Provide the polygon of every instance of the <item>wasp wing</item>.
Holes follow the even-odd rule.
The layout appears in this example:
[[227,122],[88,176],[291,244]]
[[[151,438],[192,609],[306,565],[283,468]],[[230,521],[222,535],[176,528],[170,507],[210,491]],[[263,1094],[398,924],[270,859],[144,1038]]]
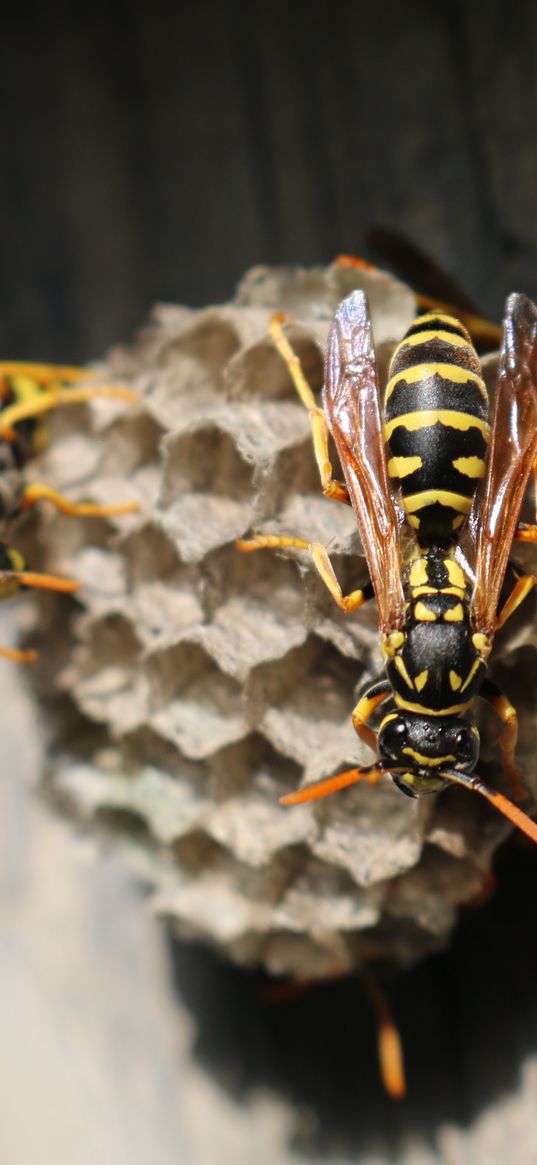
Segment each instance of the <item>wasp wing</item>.
[[503,338],[499,361],[493,423],[485,478],[474,500],[461,548],[467,555],[475,577],[472,601],[472,618],[474,629],[493,637],[500,595],[527,485],[537,453],[537,308],[526,296],[516,293],[508,298],[504,315]]
[[326,415],[340,458],[351,501],[356,515],[363,548],[377,600],[381,634],[403,627],[405,604],[401,579],[401,559],[400,532],[402,513],[394,502],[387,471],[376,365],[371,324],[365,294],[355,290],[339,306],[328,334],[323,398]]

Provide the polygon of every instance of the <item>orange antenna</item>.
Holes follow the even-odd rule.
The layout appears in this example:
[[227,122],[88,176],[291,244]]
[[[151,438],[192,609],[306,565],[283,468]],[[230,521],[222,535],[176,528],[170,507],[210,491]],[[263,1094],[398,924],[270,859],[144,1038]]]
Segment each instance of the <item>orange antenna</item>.
[[495,791],[484,784],[477,774],[442,770],[440,777],[463,786],[478,793],[488,801],[505,817],[534,842],[537,843],[537,823],[500,792]]
[[386,771],[378,763],[364,768],[353,768],[314,783],[296,791],[285,795],[279,799],[280,804],[287,806],[301,804],[322,798],[356,783],[365,778],[373,786]]

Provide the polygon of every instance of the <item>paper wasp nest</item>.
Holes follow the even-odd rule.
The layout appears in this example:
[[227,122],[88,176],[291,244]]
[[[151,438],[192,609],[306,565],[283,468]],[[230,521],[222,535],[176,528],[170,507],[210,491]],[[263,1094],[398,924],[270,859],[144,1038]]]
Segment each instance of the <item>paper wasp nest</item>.
[[[34,671],[51,729],[51,756],[45,787],[81,820],[105,822],[153,888],[155,905],[185,934],[210,942],[239,963],[262,965],[272,973],[311,978],[358,968],[367,960],[405,965],[446,942],[460,906],[478,892],[494,850],[509,828],[478,798],[453,788],[438,798],[406,799],[387,778],[375,789],[362,785],[311,806],[283,810],[277,797],[301,783],[373,758],[352,731],[350,715],[359,688],[381,670],[374,603],[351,617],[338,611],[303,552],[238,554],[233,539],[252,530],[284,532],[327,542],[344,590],[358,585],[367,577],[351,510],[321,497],[307,417],[266,329],[272,311],[283,310],[293,318],[288,332],[314,387],[321,387],[324,338],[336,304],[355,286],[368,292],[381,372],[416,310],[412,291],[384,274],[336,266],[323,270],[252,270],[231,304],[202,311],[160,306],[136,344],[112,353],[102,376],[134,384],[140,394],[139,408],[100,402],[85,413],[73,408],[55,416],[51,445],[38,471],[73,496],[100,501],[139,499],[141,512],[106,524],[43,514],[31,561],[79,578],[84,584],[76,600],[46,596],[31,634],[42,655]],[[535,660],[526,618],[514,619],[494,657],[509,664],[501,678],[510,697],[517,699],[515,670],[523,671],[526,702],[537,688]],[[495,726],[484,737],[480,770],[487,779],[500,782]],[[522,710],[521,768],[535,748],[533,730]]]

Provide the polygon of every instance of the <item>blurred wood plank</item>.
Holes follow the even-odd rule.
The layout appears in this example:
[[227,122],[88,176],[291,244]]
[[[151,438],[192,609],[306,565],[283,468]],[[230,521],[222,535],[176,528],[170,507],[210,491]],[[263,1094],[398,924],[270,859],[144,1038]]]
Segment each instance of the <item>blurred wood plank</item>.
[[38,8],[29,22],[23,9],[14,7],[4,16],[0,114],[3,178],[0,188],[0,232],[3,278],[0,293],[0,348],[8,355],[65,359],[92,358],[120,336],[127,337],[156,298],[199,304],[226,298],[245,268],[258,262],[326,262],[338,251],[359,251],[371,225],[397,226],[453,271],[489,313],[499,316],[505,295],[514,288],[537,294],[536,170],[537,86],[534,67],[537,13],[530,0],[423,5],[420,0],[388,0],[379,8],[339,0],[258,5],[255,12],[239,0],[208,0],[202,5],[147,5],[135,0],[131,5]]

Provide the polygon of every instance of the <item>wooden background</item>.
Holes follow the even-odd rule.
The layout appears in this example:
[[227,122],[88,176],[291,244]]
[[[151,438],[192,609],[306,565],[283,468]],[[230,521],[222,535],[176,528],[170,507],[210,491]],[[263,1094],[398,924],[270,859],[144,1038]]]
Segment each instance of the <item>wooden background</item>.
[[[515,288],[537,296],[537,6],[529,0],[385,0],[381,6],[353,0],[243,2],[58,4],[12,7],[1,19],[0,122],[0,349],[6,357],[87,360],[134,331],[156,299],[197,304],[228,299],[242,272],[253,263],[326,262],[339,252],[361,252],[374,226],[399,229],[455,274],[488,314],[499,317],[505,295]],[[260,1002],[256,984],[202,953],[167,941],[117,860],[103,855],[48,815],[21,783],[35,777],[40,761],[29,708],[7,668],[1,691],[4,753],[0,984],[0,1157],[3,1165],[119,1164],[279,1165],[288,1161],[502,1163],[534,1164],[537,1093],[536,927],[537,865],[534,854],[517,845],[499,862],[500,893],[483,914],[464,919],[452,951],[401,980],[395,995],[410,1063],[411,1098],[401,1110],[389,1105],[377,1084],[372,1020],[355,983],[318,992],[275,1019]]]
[[228,299],[239,276],[251,264],[329,261],[337,252],[362,251],[368,230],[375,225],[400,229],[456,274],[487,312],[499,316],[506,293],[515,289],[537,295],[537,87],[535,79],[537,8],[530,0],[385,0],[381,5],[360,0],[280,0],[249,4],[239,0],[164,3],[129,0],[77,5],[52,2],[41,6],[10,5],[1,20],[0,121],[1,161],[0,208],[1,269],[0,348],[7,356],[38,356],[63,360],[93,358],[117,338],[127,338],[156,299],[199,304]]

